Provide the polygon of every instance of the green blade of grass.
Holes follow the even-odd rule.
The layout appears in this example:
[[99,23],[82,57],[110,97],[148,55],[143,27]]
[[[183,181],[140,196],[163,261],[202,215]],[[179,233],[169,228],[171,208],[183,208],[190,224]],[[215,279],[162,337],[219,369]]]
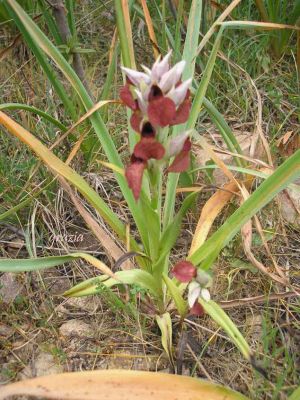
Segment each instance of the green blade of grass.
[[[243,154],[242,150],[238,142],[229,126],[221,113],[214,106],[208,99],[204,97],[203,100],[203,105],[210,117],[213,122],[218,128],[221,135],[229,150],[234,153]],[[246,165],[245,161],[237,157],[234,157],[236,164],[242,167]]]
[[251,351],[249,346],[241,333],[233,322],[229,317],[218,304],[211,300],[210,301],[206,301],[202,299],[199,299],[199,302],[202,306],[206,312],[216,323],[222,327],[232,340],[241,352],[245,358],[249,361],[251,361]]
[[135,63],[133,47],[131,28],[129,13],[129,6],[127,0],[119,1],[121,0],[115,0],[114,5],[115,3],[115,8],[117,25],[120,42],[122,53],[122,57],[124,66],[130,68],[135,68]]
[[[8,0],[5,4],[6,8],[19,30],[22,34],[28,45],[36,57],[40,65],[44,71],[47,77],[51,83],[55,91],[60,98],[64,105],[65,109],[69,114],[74,121],[76,120],[77,114],[76,110],[71,100],[69,95],[67,94],[56,73],[40,49],[35,40],[33,40],[22,22],[22,18],[15,12]],[[17,4],[17,5],[22,11],[22,8]],[[23,11],[24,15],[26,13]]]
[[57,120],[49,114],[35,107],[24,104],[18,103],[3,103],[5,104],[0,104],[0,111],[3,110],[24,110],[40,116],[54,125],[64,132],[68,131],[67,130],[67,127],[59,121]]
[[37,271],[61,265],[67,262],[73,261],[75,259],[84,259],[97,268],[102,272],[110,276],[115,277],[115,276],[107,266],[102,262],[89,254],[83,253],[75,253],[59,256],[53,256],[36,258],[26,259],[0,259],[0,272],[12,272],[14,273],[30,271]]
[[148,290],[155,296],[161,295],[161,290],[157,284],[157,283],[151,274],[145,271],[138,269],[134,269],[126,271],[119,271],[114,274],[116,278],[110,278],[103,276],[86,280],[73,287],[64,293],[64,296],[71,297],[78,297],[92,295],[101,292],[102,284],[109,288],[117,285],[124,284],[132,285],[133,284],[137,285],[144,289]]
[[163,274],[163,279],[166,285],[171,298],[173,299],[177,309],[181,317],[185,317],[186,314],[188,309],[187,304],[187,303],[183,298],[180,290],[176,285],[173,280],[169,278],[166,274]]

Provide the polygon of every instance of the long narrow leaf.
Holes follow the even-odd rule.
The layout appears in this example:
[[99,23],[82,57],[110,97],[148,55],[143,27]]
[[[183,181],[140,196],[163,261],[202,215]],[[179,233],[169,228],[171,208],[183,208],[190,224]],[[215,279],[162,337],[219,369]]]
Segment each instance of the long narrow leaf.
[[0,104],[0,111],[3,110],[24,110],[40,116],[51,123],[56,126],[64,132],[68,130],[67,129],[66,126],[59,121],[57,120],[49,114],[35,107],[24,104],[18,103],[3,103],[5,104]]
[[[76,117],[76,110],[65,89],[58,78],[56,73],[53,68],[47,60],[40,49],[35,40],[33,40],[22,22],[22,17],[19,16],[11,6],[8,1],[4,3],[10,15],[14,21],[37,59],[55,90],[55,91],[60,98],[63,103],[65,107],[66,112],[68,112],[73,119],[77,118]],[[17,4],[21,10],[23,9]]]
[[198,299],[200,303],[204,309],[217,324],[221,326],[226,332],[239,349],[245,358],[249,361],[251,360],[251,351],[249,346],[244,338],[236,326],[233,322],[218,304],[211,300],[210,301],[206,301],[202,299]]
[[67,262],[73,261],[75,259],[84,259],[101,271],[103,273],[114,278],[115,276],[107,266],[102,262],[96,258],[88,254],[84,253],[74,253],[66,255],[56,256],[43,257],[32,259],[0,259],[0,272],[12,272],[14,273],[28,271],[36,271],[53,267],[61,265]]
[[118,285],[122,284],[137,285],[145,289],[150,291],[154,296],[161,296],[161,289],[151,274],[145,271],[138,269],[134,269],[126,271],[119,271],[114,274],[115,278],[110,278],[103,276],[92,278],[78,284],[70,289],[64,293],[65,296],[70,297],[78,297],[90,295],[100,293],[102,289],[102,284],[109,288]]
[[287,187],[291,183],[300,176],[300,149],[295,154],[290,157],[270,176],[261,184],[243,204],[242,206],[237,209],[215,233],[199,248],[189,257],[189,260],[196,265],[198,265],[207,258],[210,258],[210,263],[217,257],[219,253],[239,231],[244,224],[275,197],[279,192]]

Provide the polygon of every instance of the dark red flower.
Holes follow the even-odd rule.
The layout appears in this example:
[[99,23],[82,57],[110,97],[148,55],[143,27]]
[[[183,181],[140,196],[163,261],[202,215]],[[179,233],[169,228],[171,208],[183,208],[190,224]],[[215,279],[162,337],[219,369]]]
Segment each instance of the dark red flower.
[[137,110],[133,112],[131,116],[130,121],[131,126],[136,132],[140,133],[141,129],[141,125],[143,117],[141,112],[139,111],[141,110]]
[[165,153],[165,150],[162,144],[157,141],[152,137],[148,138],[149,137],[143,137],[135,146],[133,153],[135,157],[144,161],[147,161],[152,158],[158,160],[162,159]]
[[189,313],[191,314],[189,315],[195,315],[200,316],[202,317],[205,313],[204,309],[201,304],[197,301],[195,303],[191,308]]
[[191,102],[189,98],[186,98],[181,104],[176,111],[176,113],[174,118],[172,121],[171,125],[176,125],[185,123],[188,119],[190,113],[191,103]]
[[127,105],[130,109],[135,110],[138,108],[137,103],[137,102],[134,98],[130,89],[130,87],[128,83],[122,87],[119,94],[121,99],[125,105]]
[[173,162],[166,171],[171,172],[175,172],[177,173],[182,172],[187,170],[189,166],[190,157],[189,155],[191,147],[191,142],[189,138],[187,138],[180,153],[175,157]]
[[179,261],[174,267],[172,271],[173,275],[181,282],[182,282],[186,283],[191,281],[197,274],[197,270],[196,268],[191,262],[187,261]]
[[135,200],[138,200],[140,194],[142,183],[143,174],[146,167],[146,162],[143,160],[138,158],[134,155],[132,155],[131,158],[131,162],[126,168],[125,172],[125,176],[127,180],[129,188],[132,190]]

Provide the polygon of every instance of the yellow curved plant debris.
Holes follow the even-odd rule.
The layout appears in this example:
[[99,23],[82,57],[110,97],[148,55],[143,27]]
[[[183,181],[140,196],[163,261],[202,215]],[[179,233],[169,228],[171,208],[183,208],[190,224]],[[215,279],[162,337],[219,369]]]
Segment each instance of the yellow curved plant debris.
[[184,376],[172,375],[160,373],[137,371],[115,370],[106,370],[104,371],[95,371],[67,373],[40,377],[15,383],[2,387],[0,393],[0,400],[7,399],[8,396],[19,395],[25,395],[36,396],[48,399],[73,400],[131,400],[135,399],[148,400],[174,400],[178,399],[191,400],[247,400],[246,397],[229,389],[213,383],[202,380]]

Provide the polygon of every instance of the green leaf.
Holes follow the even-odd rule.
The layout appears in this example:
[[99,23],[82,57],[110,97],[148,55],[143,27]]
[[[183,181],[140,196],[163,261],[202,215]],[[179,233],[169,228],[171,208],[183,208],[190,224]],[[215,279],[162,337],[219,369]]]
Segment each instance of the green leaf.
[[69,262],[74,260],[80,258],[84,259],[99,269],[104,273],[114,276],[109,268],[102,262],[89,254],[83,253],[74,253],[60,256],[53,256],[36,258],[26,259],[0,259],[0,272],[11,272],[18,273],[16,272],[35,271],[45,269],[64,264],[65,262]]
[[251,351],[249,346],[244,338],[236,326],[233,322],[220,306],[212,300],[208,301],[208,302],[200,298],[199,302],[202,306],[206,312],[216,323],[222,327],[232,340],[239,349],[245,358],[249,361],[251,361]]
[[0,104],[0,111],[3,110],[25,110],[40,116],[54,125],[64,132],[68,131],[67,130],[67,127],[59,121],[44,111],[41,110],[35,107],[24,104],[18,103],[3,103],[5,104]]
[[186,315],[188,309],[187,304],[183,297],[179,288],[174,282],[173,280],[169,278],[166,274],[163,274],[163,279],[168,289],[170,295],[174,301],[177,309],[179,313],[182,318]]
[[182,221],[185,215],[190,208],[193,204],[198,193],[192,193],[186,197],[181,206],[178,212],[172,221],[164,231],[160,240],[159,249],[159,254],[160,256],[153,267],[153,270],[157,270],[157,268],[161,268],[163,261],[165,257],[173,247],[180,233]]
[[183,80],[187,79],[194,76],[194,72],[198,42],[200,35],[200,29],[202,10],[202,0],[193,0],[189,12],[189,16],[186,36],[183,53],[183,59],[187,62],[186,67],[183,76]]
[[165,313],[161,316],[156,316],[156,320],[161,332],[161,339],[162,345],[172,365],[174,365],[173,355],[172,342],[172,323],[171,318],[169,312]]
[[288,398],[288,400],[299,400],[300,398],[300,385]]
[[72,297],[77,297],[90,295],[95,294],[101,292],[101,285],[105,285],[106,287],[110,288],[114,286],[122,284],[126,284],[130,285],[133,284],[137,285],[145,289],[150,291],[153,295],[157,297],[161,296],[161,289],[158,285],[156,281],[151,274],[145,271],[138,269],[134,269],[126,271],[119,271],[114,274],[116,279],[105,276],[89,279],[73,287],[69,290],[64,293],[65,296]]
[[[273,199],[277,194],[300,176],[300,150],[299,150],[286,160],[282,165],[277,168],[275,172],[264,181],[251,195],[226,221],[208,240],[189,257],[189,259],[194,265],[198,265],[204,260],[209,259],[209,263],[206,263],[205,268],[209,268],[219,253],[239,231],[243,225],[261,209]],[[203,264],[200,268],[204,268]]]

